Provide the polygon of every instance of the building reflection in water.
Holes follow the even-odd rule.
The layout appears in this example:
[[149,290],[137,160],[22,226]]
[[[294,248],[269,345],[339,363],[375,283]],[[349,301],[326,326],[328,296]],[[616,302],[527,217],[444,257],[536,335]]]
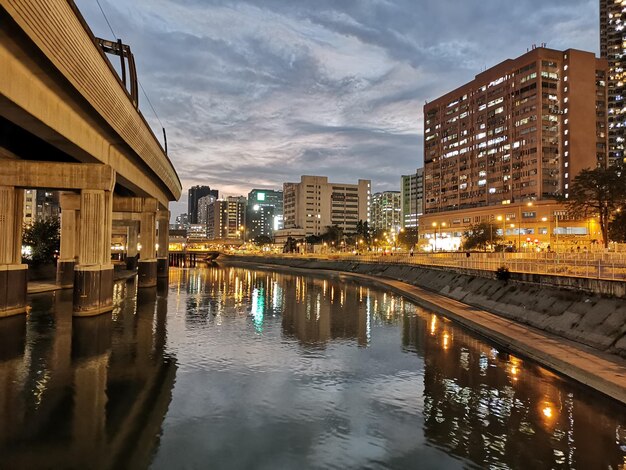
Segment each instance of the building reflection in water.
[[115,286],[116,309],[113,313],[90,318],[72,318],[72,291],[36,295],[32,298],[33,310],[27,317],[16,317],[0,320],[0,460],[3,468],[142,468],[148,466],[158,445],[161,426],[170,402],[176,373],[176,359],[165,354],[167,299],[153,290],[132,295],[136,285],[120,283]]
[[432,444],[460,457],[466,458],[485,467],[534,468],[595,468],[612,469],[625,468],[626,440],[624,429],[626,413],[616,414],[609,400],[599,400],[587,390],[565,381],[544,369],[498,349],[467,333],[442,317],[430,314],[405,315],[403,325],[403,344],[407,350],[413,351],[424,358],[424,433]]
[[505,352],[471,335],[448,320],[424,310],[397,296],[338,278],[329,279],[226,267],[182,272],[174,288],[186,289],[187,303],[180,309],[185,311],[187,327],[200,327],[214,322],[218,325],[224,315],[246,316],[257,332],[263,332],[269,321],[280,321],[283,337],[296,340],[303,348],[324,348],[336,342],[352,343],[363,348],[369,346],[377,327],[398,325],[401,331],[403,352],[423,358],[423,397],[418,395],[421,389],[416,388],[415,402],[423,399],[423,421],[424,435],[429,444],[482,467],[505,468],[623,468],[626,447],[625,416],[623,409],[539,367]]
[[[390,296],[385,299],[372,299],[368,288],[337,279],[296,276],[275,272],[255,271],[232,267],[214,268],[206,270],[181,270],[174,274],[174,291],[185,289],[185,305],[178,305],[179,312],[185,312],[188,327],[197,327],[214,322],[219,324],[223,315],[233,313],[249,317],[257,332],[262,332],[268,319],[281,318],[283,335],[297,339],[302,345],[322,347],[330,341],[343,339],[357,342],[361,346],[367,346],[369,339],[373,310],[383,309],[390,318],[396,314],[396,297]],[[386,315],[381,315],[383,322]]]

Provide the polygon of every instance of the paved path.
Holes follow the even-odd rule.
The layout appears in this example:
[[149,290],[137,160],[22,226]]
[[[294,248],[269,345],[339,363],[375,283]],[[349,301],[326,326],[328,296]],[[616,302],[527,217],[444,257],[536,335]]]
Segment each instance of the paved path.
[[626,360],[614,355],[608,354],[524,324],[518,323],[458,301],[404,282],[368,275],[339,271],[317,269],[295,268],[282,265],[262,265],[233,260],[228,263],[254,264],[259,267],[291,271],[323,273],[333,276],[345,276],[364,280],[388,287],[396,293],[429,310],[452,319],[472,331],[520,355],[533,360],[546,367],[591,387],[621,402],[626,404]]

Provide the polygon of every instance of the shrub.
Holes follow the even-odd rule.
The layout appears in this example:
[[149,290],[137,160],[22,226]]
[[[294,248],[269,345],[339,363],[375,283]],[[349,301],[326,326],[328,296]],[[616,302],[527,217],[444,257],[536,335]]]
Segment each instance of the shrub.
[[497,269],[495,273],[497,281],[498,280],[502,280],[500,281],[508,282],[511,276],[511,274],[509,270],[506,266],[502,266]]

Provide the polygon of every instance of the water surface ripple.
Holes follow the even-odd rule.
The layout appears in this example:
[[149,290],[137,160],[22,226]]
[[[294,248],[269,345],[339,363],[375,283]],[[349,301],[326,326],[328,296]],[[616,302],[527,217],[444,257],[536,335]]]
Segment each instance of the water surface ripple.
[[0,468],[71,468],[360,469],[365,468],[626,469],[626,409],[622,406],[484,341],[451,322],[383,290],[343,280],[217,266],[200,269],[172,269],[169,283],[156,290],[137,290],[133,283],[115,285],[115,312],[93,318],[71,319],[71,291],[31,296],[32,310],[28,316],[0,320]]

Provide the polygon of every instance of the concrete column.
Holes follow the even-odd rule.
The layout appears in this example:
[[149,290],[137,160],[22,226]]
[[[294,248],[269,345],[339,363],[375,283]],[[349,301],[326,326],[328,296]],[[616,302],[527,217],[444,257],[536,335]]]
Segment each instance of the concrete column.
[[157,278],[167,278],[169,270],[169,226],[170,212],[167,210],[160,210],[157,212],[158,232],[157,243],[158,247],[157,252]]
[[141,246],[140,259],[138,265],[138,287],[155,287],[157,276],[157,265],[155,244],[156,244],[156,200],[152,199],[145,199],[143,211],[140,215],[140,240]]
[[112,310],[113,278],[113,266],[110,260],[110,253],[112,226],[112,195],[111,191],[95,190],[81,190],[80,199],[78,262],[75,267],[74,284],[74,316],[86,316],[95,315]]
[[74,270],[78,253],[78,225],[80,205],[81,198],[79,194],[68,192],[62,192],[59,199],[61,210],[60,256],[57,262],[57,284],[64,288],[68,288],[73,287],[74,279]]
[[23,203],[24,191],[11,186],[0,186],[0,317],[9,316],[26,312],[27,274],[27,265],[21,263],[22,228],[23,220]]
[[135,270],[137,267],[137,254],[138,234],[139,230],[136,222],[130,222],[127,228],[127,239],[126,262],[126,266],[128,270]]

